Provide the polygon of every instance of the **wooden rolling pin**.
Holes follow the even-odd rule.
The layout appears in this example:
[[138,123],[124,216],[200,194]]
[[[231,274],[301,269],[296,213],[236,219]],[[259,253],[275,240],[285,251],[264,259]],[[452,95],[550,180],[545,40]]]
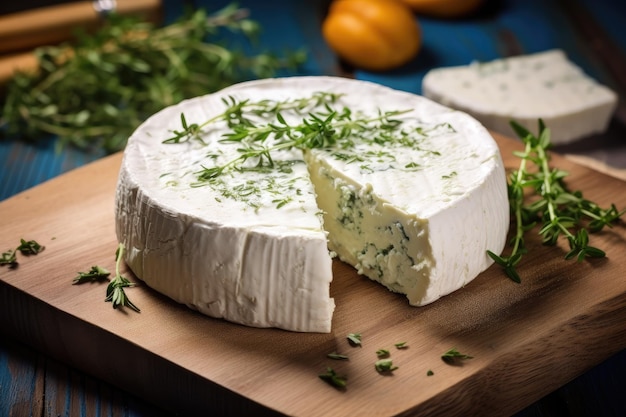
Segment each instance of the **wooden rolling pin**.
[[[38,46],[55,44],[70,39],[74,34],[75,28],[80,27],[87,29],[95,28],[101,20],[103,16],[96,11],[97,1],[78,1],[69,3],[39,8],[27,11],[14,13],[0,17],[0,53],[14,52],[33,48]],[[140,15],[147,19],[154,20],[159,19],[161,0],[117,0],[110,2],[116,5],[115,12],[119,14],[133,14]]]
[[[30,70],[36,68],[37,62],[31,50],[37,47],[45,45],[53,45],[71,39],[79,26],[87,30],[96,28],[101,21],[103,16],[97,12],[94,1],[80,1],[76,2],[51,6],[0,16],[0,86],[5,84],[12,76],[16,70]],[[157,22],[161,21],[161,0],[116,0],[115,12],[119,14],[134,14],[150,21]]]
[[37,68],[37,61],[35,55],[31,52],[23,52],[21,53],[10,54],[4,55],[0,55],[0,86],[4,86],[11,78],[16,71],[29,71]]

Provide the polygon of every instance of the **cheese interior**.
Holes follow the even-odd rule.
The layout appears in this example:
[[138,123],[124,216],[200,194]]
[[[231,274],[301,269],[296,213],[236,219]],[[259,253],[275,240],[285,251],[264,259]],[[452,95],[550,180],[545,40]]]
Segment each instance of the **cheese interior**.
[[[167,108],[146,121],[130,138],[124,156],[116,194],[116,227],[118,238],[129,248],[126,261],[135,274],[156,290],[207,315],[250,326],[275,327],[297,331],[330,332],[334,305],[328,291],[332,277],[330,250],[365,275],[393,291],[406,294],[411,305],[425,305],[467,284],[492,263],[485,250],[502,251],[508,229],[508,204],[504,171],[498,148],[486,129],[472,117],[421,97],[369,83],[330,77],[297,77],[244,83]],[[308,96],[320,90],[344,94],[337,103],[370,115],[382,110],[410,110],[402,119],[407,139],[399,143],[376,143],[376,131],[368,138],[355,138],[353,147],[308,150],[288,149],[273,154],[274,165],[286,168],[262,172],[253,170],[230,173],[213,186],[197,186],[197,173],[205,167],[222,164],[239,156],[238,146],[219,142],[227,127],[222,122],[202,129],[202,142],[192,140],[177,144],[161,143],[181,126],[180,115],[183,111],[188,124],[201,123],[224,110],[223,98],[278,101]],[[303,116],[285,113],[288,123],[297,123]]]

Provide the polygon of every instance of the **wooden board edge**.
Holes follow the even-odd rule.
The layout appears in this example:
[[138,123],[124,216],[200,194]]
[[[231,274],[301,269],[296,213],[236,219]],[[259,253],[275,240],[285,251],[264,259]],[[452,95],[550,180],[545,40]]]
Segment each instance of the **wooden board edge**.
[[[187,370],[121,337],[80,319],[0,280],[0,333],[13,338],[52,358],[139,397],[146,401],[177,415],[192,415],[199,412],[206,413],[209,409],[213,415],[253,415],[263,417],[281,416],[281,414]],[[81,344],[65,343],[64,334],[81,334]],[[167,385],[158,381],[170,381]],[[116,351],[120,354],[106,354]],[[36,329],[31,331],[34,322]]]

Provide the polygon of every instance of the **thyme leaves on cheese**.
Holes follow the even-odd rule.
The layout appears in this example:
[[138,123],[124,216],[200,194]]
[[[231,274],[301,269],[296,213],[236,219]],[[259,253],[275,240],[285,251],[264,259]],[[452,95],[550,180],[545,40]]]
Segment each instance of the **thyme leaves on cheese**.
[[[455,132],[447,123],[435,124],[419,123],[417,127],[404,128],[401,116],[411,110],[378,111],[369,114],[354,112],[348,107],[339,107],[337,103],[342,94],[319,91],[296,99],[253,101],[249,99],[240,100],[233,96],[222,98],[225,109],[220,113],[200,122],[190,122],[183,112],[180,116],[180,128],[172,130],[170,136],[161,142],[165,144],[180,144],[184,142],[194,141],[196,146],[206,146],[209,150],[215,142],[233,145],[233,153],[230,159],[220,150],[211,150],[205,154],[205,160],[194,173],[196,179],[190,183],[191,187],[211,186],[223,197],[243,202],[257,210],[260,206],[258,197],[269,192],[277,194],[271,201],[279,208],[295,200],[292,187],[281,187],[281,182],[251,185],[241,184],[231,179],[235,174],[246,173],[279,174],[292,172],[292,165],[302,160],[285,159],[294,157],[280,151],[318,149],[327,149],[332,157],[347,163],[360,162],[362,171],[375,172],[367,163],[381,165],[380,169],[387,169],[394,163],[398,169],[413,171],[422,165],[418,163],[396,164],[396,155],[385,148],[391,147],[409,147],[431,156],[439,153],[421,148],[421,141],[430,135]],[[375,145],[376,149],[356,149],[360,144]],[[222,131],[220,136],[210,134]]]
[[[386,125],[395,124],[392,118],[404,112],[398,111],[391,111],[378,114],[374,116],[362,116],[353,118],[351,111],[345,108],[339,111],[326,107],[326,112],[311,112],[297,124],[289,124],[280,112],[276,114],[276,121],[265,124],[249,126],[236,125],[233,130],[224,134],[221,141],[237,143],[239,156],[223,164],[210,167],[204,167],[198,174],[196,186],[209,183],[213,179],[231,171],[238,171],[271,169],[275,167],[275,162],[273,156],[277,151],[295,149],[319,149],[345,146],[345,142],[338,144],[342,140],[348,141],[353,136],[366,130],[376,130]],[[266,140],[271,137],[275,140],[270,145],[266,145]]]
[[[228,127],[234,131],[227,135],[231,141],[238,139],[242,140],[249,135],[246,130],[256,127],[251,117],[276,117],[286,111],[292,111],[298,114],[306,114],[321,106],[325,106],[336,101],[340,96],[339,94],[324,92],[317,92],[308,97],[304,97],[280,101],[267,99],[258,101],[244,100],[237,100],[233,95],[221,99],[226,108],[223,112],[201,123],[188,124],[184,113],[180,114],[182,130],[172,130],[173,135],[162,143],[171,144],[179,143],[194,139],[204,142],[199,134],[207,127],[221,121],[226,122]],[[255,138],[257,141],[265,139],[272,132],[259,132]]]
[[[199,170],[194,171],[195,181],[189,183],[191,187],[210,186],[225,198],[237,200],[257,210],[260,206],[259,199],[250,197],[261,194],[237,190],[242,185],[232,181],[235,174],[249,173],[275,174],[292,172],[290,166],[295,161],[284,161],[285,151],[296,150],[325,149],[330,156],[347,164],[356,163],[362,173],[372,173],[392,168],[409,172],[420,170],[433,158],[442,155],[437,151],[424,146],[425,139],[435,136],[457,133],[450,123],[427,123],[416,118],[402,117],[412,110],[381,110],[367,113],[354,111],[346,106],[341,107],[339,101],[342,94],[319,91],[309,95],[293,99],[253,101],[249,99],[239,99],[232,95],[221,99],[226,109],[204,121],[189,122],[184,112],[180,116],[180,128],[171,130],[171,136],[161,141],[165,144],[177,144],[194,141],[195,145],[209,148],[217,142],[233,146],[230,159],[221,150],[207,152]],[[398,162],[399,149],[411,149],[419,152],[418,160]],[[290,189],[280,189],[284,197],[277,197],[271,201],[279,208],[295,200],[290,195]],[[270,188],[261,191],[278,191],[280,188]],[[253,187],[243,186],[246,190]],[[412,123],[405,122],[412,119]]]
[[543,122],[539,120],[537,137],[515,121],[510,124],[524,144],[524,150],[514,154],[520,158],[519,168],[509,175],[508,194],[513,225],[510,243],[511,248],[508,255],[498,255],[488,249],[487,254],[503,269],[506,275],[515,282],[520,283],[521,279],[516,267],[528,251],[525,238],[527,233],[539,225],[539,234],[544,245],[555,246],[561,238],[565,238],[569,245],[569,251],[564,255],[565,260],[575,259],[580,262],[587,258],[600,258],[606,256],[604,251],[589,244],[589,234],[601,231],[605,227],[610,227],[626,213],[626,209],[619,211],[614,204],[607,208],[603,208],[584,197],[582,191],[570,191],[565,182],[568,172],[550,166],[550,132]]

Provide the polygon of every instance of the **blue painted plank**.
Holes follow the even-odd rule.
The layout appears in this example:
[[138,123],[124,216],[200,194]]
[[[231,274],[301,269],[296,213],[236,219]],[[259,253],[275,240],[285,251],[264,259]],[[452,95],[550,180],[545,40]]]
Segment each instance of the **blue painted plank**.
[[55,177],[63,173],[93,161],[103,156],[104,152],[89,152],[78,150],[73,148],[57,149],[57,140],[51,139],[48,143],[41,145],[29,144],[15,140],[0,141],[0,201]]

